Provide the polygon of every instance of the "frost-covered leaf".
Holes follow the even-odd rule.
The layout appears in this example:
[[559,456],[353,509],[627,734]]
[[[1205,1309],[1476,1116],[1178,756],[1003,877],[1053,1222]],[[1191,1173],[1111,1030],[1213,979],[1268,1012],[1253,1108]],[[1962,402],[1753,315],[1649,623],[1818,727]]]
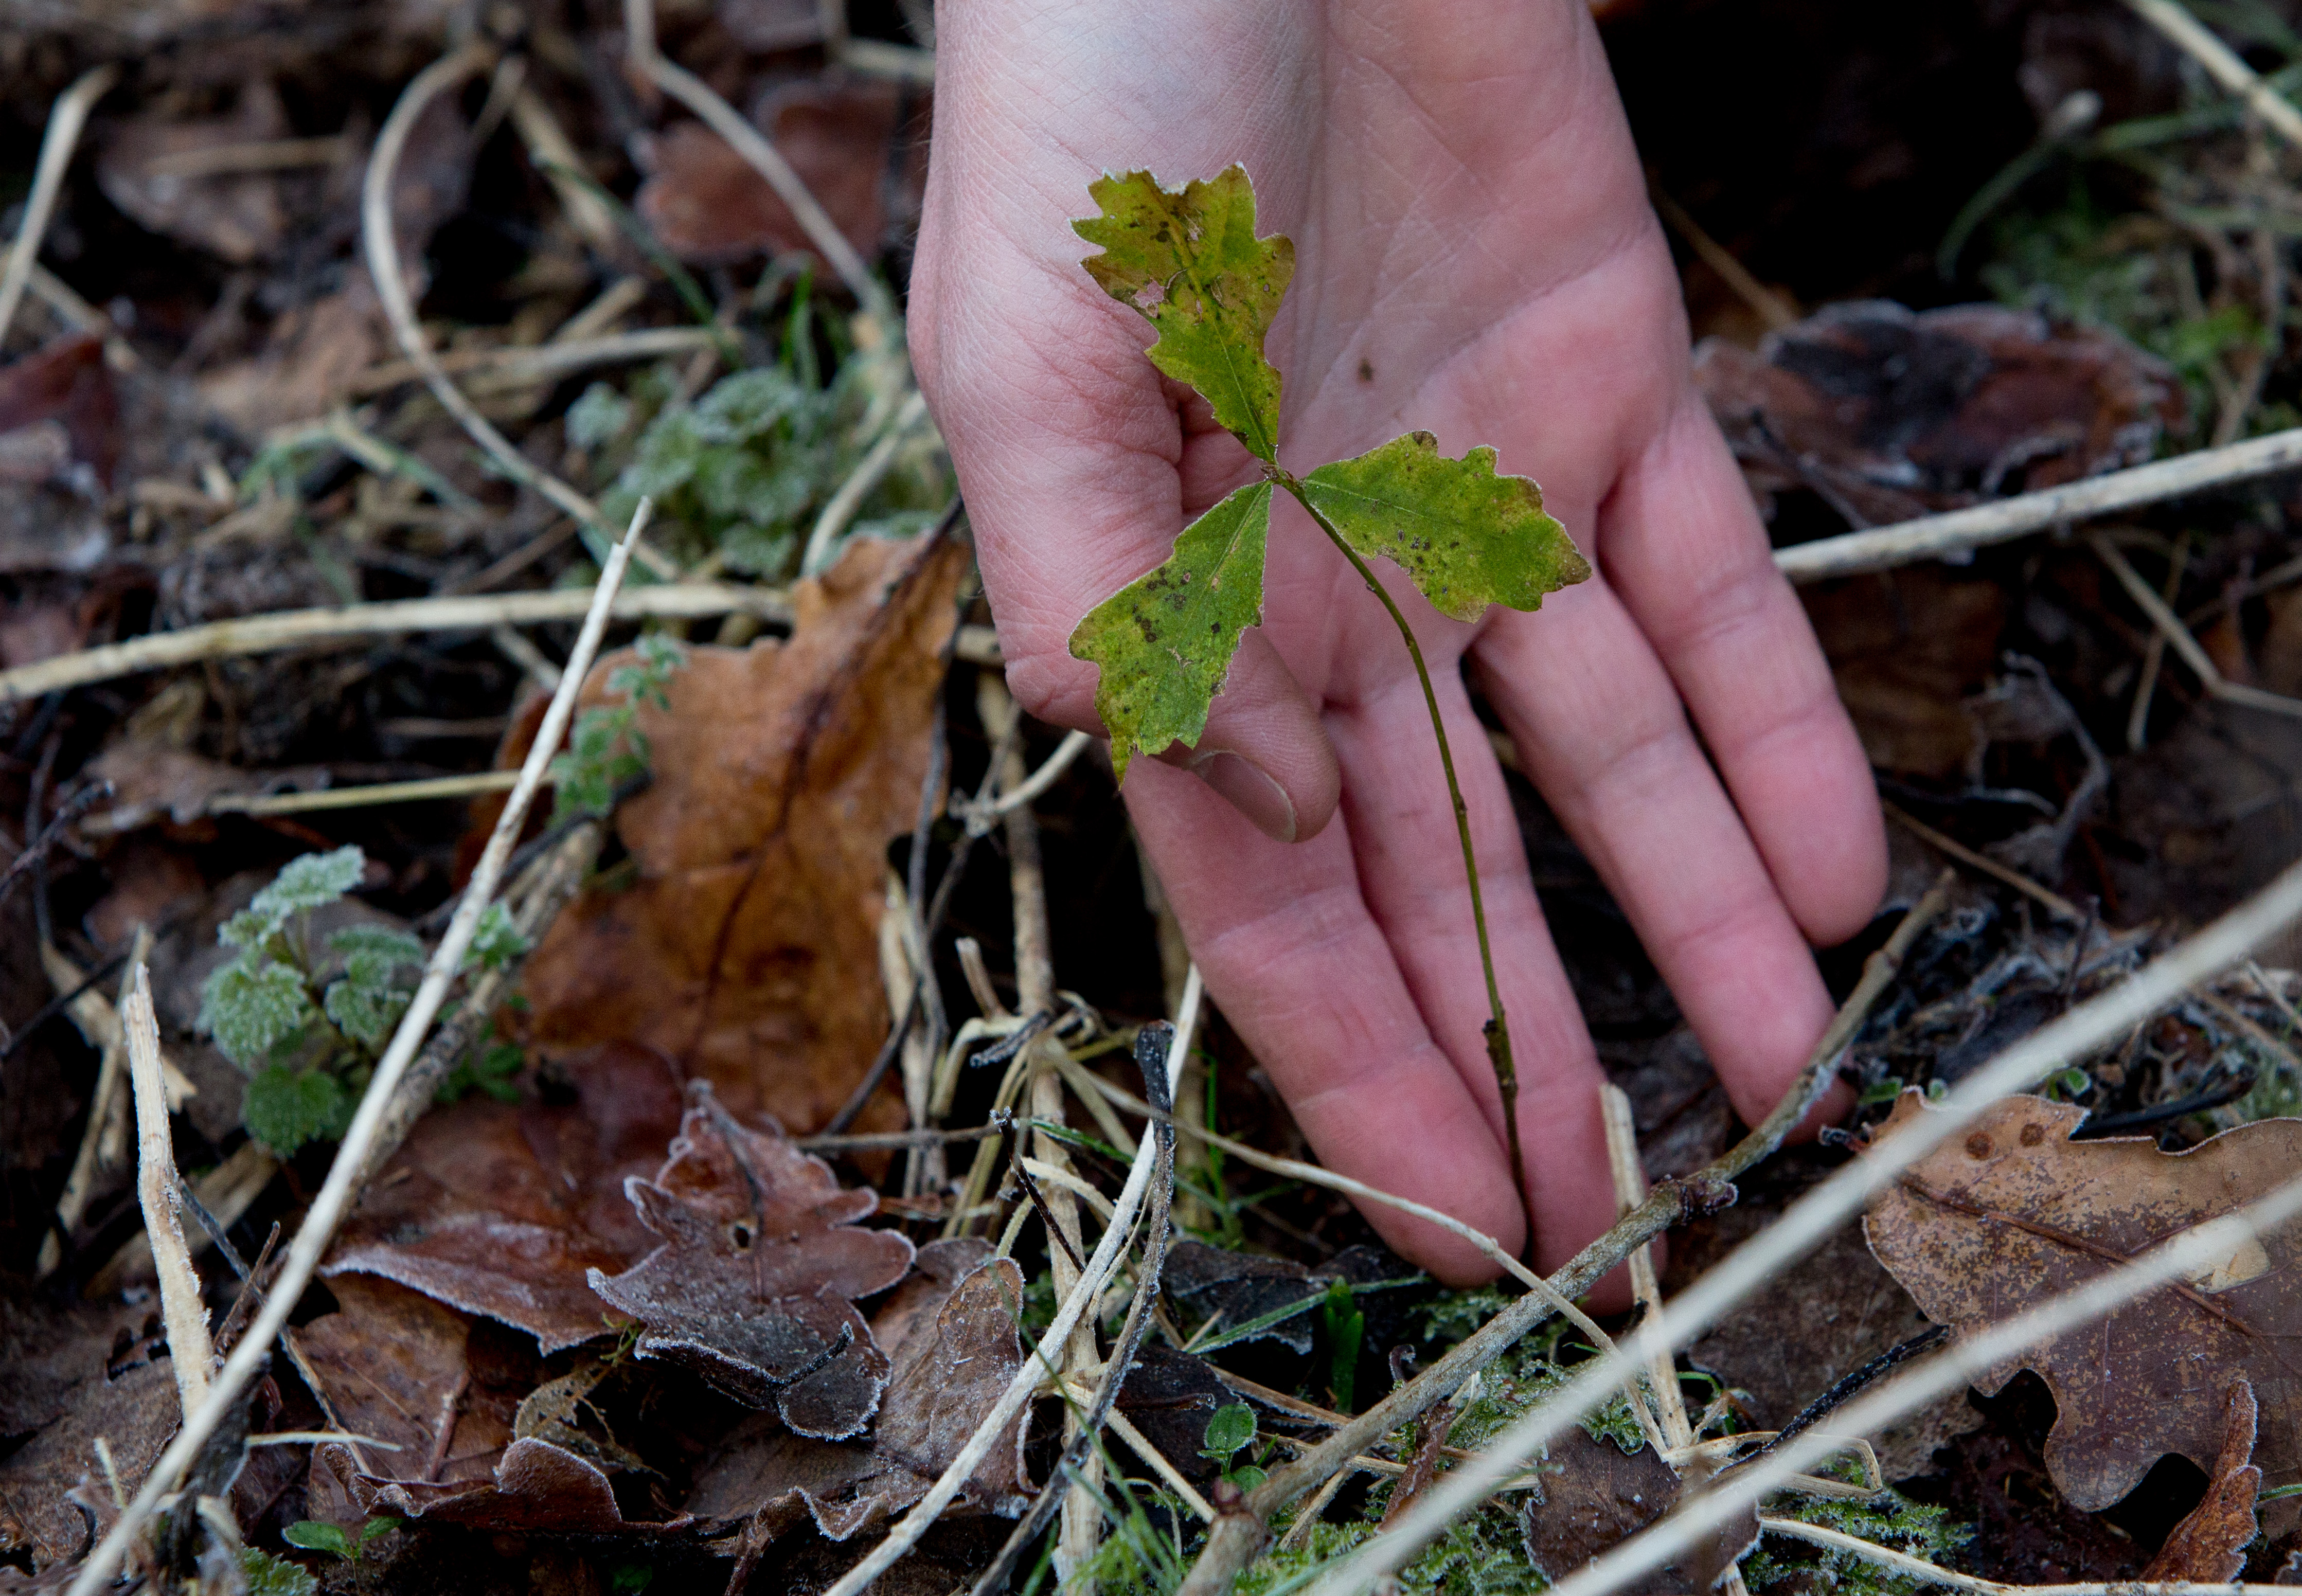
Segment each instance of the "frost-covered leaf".
[[1294,271],[1293,245],[1283,234],[1257,239],[1254,190],[1243,166],[1235,164],[1214,178],[1169,191],[1147,171],[1105,176],[1089,188],[1103,214],[1071,223],[1079,237],[1104,249],[1082,264],[1104,290],[1142,313],[1161,334],[1148,356],[1162,373],[1190,385],[1208,399],[1216,419],[1264,460],[1275,461],[1281,379],[1263,353],[1264,338]]
[[1491,602],[1533,611],[1547,593],[1587,578],[1592,569],[1557,521],[1543,512],[1541,488],[1530,478],[1496,474],[1492,448],[1474,447],[1459,461],[1441,455],[1432,433],[1412,431],[1355,458],[1323,466],[1302,479],[1306,496],[1360,556],[1386,558],[1402,567],[1435,608],[1458,620],[1475,620]]
[[705,440],[715,442],[745,442],[802,409],[810,394],[781,367],[763,366],[736,374],[719,382],[693,407],[697,431]]
[[298,1565],[255,1547],[243,1547],[240,1555],[240,1570],[248,1596],[315,1596],[319,1585],[315,1576]]
[[1122,781],[1134,752],[1157,753],[1177,741],[1194,745],[1205,729],[1212,699],[1222,688],[1243,629],[1260,621],[1265,545],[1273,487],[1265,481],[1234,491],[1181,532],[1169,559],[1096,607],[1082,620],[1071,639],[1071,653],[1100,667],[1096,707],[1110,734],[1115,774]]
[[283,927],[285,917],[259,913],[248,909],[231,915],[218,927],[219,945],[244,949],[259,947]]
[[613,441],[630,424],[632,403],[604,382],[592,382],[566,413],[564,425],[568,442],[574,447],[589,450]]
[[328,1018],[346,1037],[373,1047],[383,1044],[405,1011],[411,995],[406,990],[391,987],[385,980],[365,981],[349,976],[328,986],[322,1003]]
[[198,1026],[210,1033],[225,1055],[243,1067],[252,1067],[281,1043],[300,1032],[313,1019],[313,1008],[301,974],[292,966],[242,957],[217,969],[203,985]]
[[467,970],[475,967],[499,970],[528,950],[531,944],[518,930],[502,903],[491,903],[480,917],[465,956],[463,968]]
[[258,1072],[249,1079],[243,1102],[242,1119],[251,1137],[282,1158],[290,1156],[307,1141],[339,1138],[349,1123],[353,1105],[341,1082],[323,1071],[274,1066]]
[[348,970],[389,970],[403,965],[421,965],[428,956],[422,942],[411,934],[384,926],[366,924],[341,928],[328,937],[328,945],[332,951],[348,956]]
[[[1863,1225],[1871,1250],[1931,1319],[1970,1337],[2058,1293],[2098,1281],[2104,1271],[2175,1234],[2269,1195],[2302,1167],[2302,1121],[2277,1119],[2237,1126],[2179,1154],[2163,1153],[2149,1137],[2071,1141],[2087,1109],[2021,1095],[2001,1100],[1919,1161],[1874,1198]],[[2225,1445],[2231,1383],[2248,1380],[2264,1416],[2291,1414],[2302,1399],[2302,1223],[2292,1221],[2246,1239],[2198,1273],[1983,1370],[1973,1385],[1993,1396],[2025,1367],[2037,1373],[2054,1394],[2057,1416],[2042,1449],[2049,1476],[2073,1507],[2096,1512],[2124,1498],[2169,1453],[2213,1469]],[[2302,1471],[2302,1432],[2284,1419],[2264,1424],[2253,1458],[2270,1485],[2291,1483]],[[1904,1092],[1876,1137],[1884,1143],[1931,1110],[1917,1090]]]
[[297,911],[315,909],[338,901],[359,884],[365,869],[365,855],[357,845],[349,845],[326,853],[303,855],[287,864],[271,884],[256,895],[249,906],[251,913],[267,917],[283,917]]

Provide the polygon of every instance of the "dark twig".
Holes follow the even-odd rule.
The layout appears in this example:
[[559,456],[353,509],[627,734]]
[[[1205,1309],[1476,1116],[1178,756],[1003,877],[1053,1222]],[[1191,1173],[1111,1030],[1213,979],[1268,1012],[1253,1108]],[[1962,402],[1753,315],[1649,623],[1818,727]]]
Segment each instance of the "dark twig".
[[1742,1462],[1763,1456],[1807,1430],[1879,1378],[1944,1341],[1951,1333],[1949,1326],[1937,1325],[1883,1352],[1839,1380],[1793,1419],[1777,1436]]
[[1011,1166],[1049,1235],[1060,1247],[1076,1271],[1084,1273],[1085,1263],[1057,1221],[1041,1189],[1025,1164],[1020,1138],[1011,1147]]
[[1174,1029],[1164,1022],[1145,1026],[1138,1036],[1134,1055],[1145,1082],[1146,1097],[1157,1113],[1151,1129],[1157,1140],[1157,1162],[1147,1204],[1144,1256],[1133,1298],[1095,1399],[1046,1484],[991,1564],[972,1587],[970,1596],[991,1596],[1004,1587],[1024,1550],[1045,1530],[1095,1445],[1131,1368],[1159,1294],[1173,1188],[1174,1134],[1165,1063]]
[[114,789],[112,783],[101,780],[86,784],[67,798],[35,839],[29,842],[0,875],[0,903],[4,903],[22,876],[38,865],[83,813],[97,801],[112,796]]
[[2072,1140],[2098,1139],[2133,1130],[2143,1130],[2219,1107],[2246,1096],[2256,1084],[2256,1076],[2249,1071],[2224,1085],[2197,1095],[2138,1111],[2089,1118],[2070,1134]]

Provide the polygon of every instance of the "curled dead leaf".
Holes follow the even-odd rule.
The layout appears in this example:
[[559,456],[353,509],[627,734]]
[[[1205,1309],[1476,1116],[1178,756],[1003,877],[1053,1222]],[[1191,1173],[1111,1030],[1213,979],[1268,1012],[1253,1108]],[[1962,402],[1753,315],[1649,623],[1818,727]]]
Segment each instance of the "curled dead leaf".
[[[699,1476],[687,1510],[707,1522],[733,1523],[761,1513],[794,1519],[802,1506],[828,1538],[843,1541],[883,1516],[894,1516],[918,1500],[955,1457],[1023,1362],[1025,1352],[1016,1322],[1024,1281],[1011,1259],[991,1257],[986,1242],[964,1239],[934,1243],[920,1251],[921,1271],[906,1282],[912,1326],[897,1346],[884,1403],[869,1439],[835,1443],[783,1432],[763,1415],[742,1427]],[[1015,1514],[1030,1488],[1022,1449],[1029,1413],[1018,1413],[1011,1431],[980,1464],[950,1511]]]
[[[2172,1235],[2265,1196],[2302,1171],[2302,1120],[2269,1120],[2238,1127],[2178,1155],[2163,1153],[2147,1138],[2071,1142],[2084,1108],[2019,1096],[1997,1103],[1878,1196],[1863,1222],[1872,1252],[1935,1322],[1970,1333],[2087,1281]],[[2267,1417],[2254,1457],[2268,1477],[2283,1482],[2302,1470],[2302,1273],[2295,1267],[2302,1224],[2247,1238],[2192,1280],[2153,1291],[2105,1317],[1984,1371],[1976,1387],[1994,1395],[2023,1366],[2036,1370],[2054,1394],[2059,1413],[2044,1450],[2050,1476],[2074,1507],[2099,1511],[2127,1495],[2161,1456],[2177,1452],[2210,1469],[2225,1448],[2227,1392],[2233,1379],[2248,1380]],[[1930,1110],[1916,1091],[1905,1092],[1878,1134],[1885,1138]]]
[[915,1248],[898,1232],[857,1229],[853,1222],[878,1211],[875,1192],[841,1189],[828,1164],[796,1149],[772,1122],[765,1132],[742,1124],[716,1101],[707,1083],[696,1083],[672,1154],[652,1181],[633,1177],[625,1185],[642,1222],[663,1244],[623,1273],[591,1271],[591,1287],[609,1305],[642,1321],[637,1356],[675,1361],[740,1401],[774,1408],[798,1434],[836,1441],[858,1434],[878,1408],[890,1366],[853,1300],[894,1285],[910,1269]]
[[[928,732],[967,551],[956,542],[861,538],[823,577],[797,584],[795,631],[788,641],[763,640],[743,650],[694,647],[667,684],[669,710],[641,710],[638,724],[651,743],[651,786],[618,809],[615,825],[639,872],[628,885],[584,895],[559,918],[526,965],[535,1039],[555,1048],[629,1041],[662,1048],[690,1075],[710,1079],[731,1112],[765,1111],[795,1130],[818,1128],[836,1112],[866,1071],[889,1024],[876,945],[889,839],[912,827],[926,767]],[[883,1094],[858,1123],[878,1130],[899,1121],[900,1104]],[[623,658],[609,657],[594,669],[593,702]]]
[[2141,1576],[2145,1582],[2180,1581],[2220,1582],[2236,1579],[2246,1566],[2245,1549],[2257,1533],[2256,1506],[2262,1472],[2250,1462],[2257,1432],[2257,1405],[2249,1383],[2242,1380],[2232,1383],[2227,1400],[2225,1436],[2204,1498],[2194,1510],[2177,1525]]

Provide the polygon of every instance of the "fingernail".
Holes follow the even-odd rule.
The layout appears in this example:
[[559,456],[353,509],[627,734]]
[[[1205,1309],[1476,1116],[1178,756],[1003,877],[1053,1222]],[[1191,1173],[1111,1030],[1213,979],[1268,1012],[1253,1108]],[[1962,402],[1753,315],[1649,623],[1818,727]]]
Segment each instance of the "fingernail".
[[1194,757],[1189,769],[1275,841],[1292,843],[1297,837],[1297,819],[1294,805],[1283,788],[1270,776],[1241,754],[1219,749]]

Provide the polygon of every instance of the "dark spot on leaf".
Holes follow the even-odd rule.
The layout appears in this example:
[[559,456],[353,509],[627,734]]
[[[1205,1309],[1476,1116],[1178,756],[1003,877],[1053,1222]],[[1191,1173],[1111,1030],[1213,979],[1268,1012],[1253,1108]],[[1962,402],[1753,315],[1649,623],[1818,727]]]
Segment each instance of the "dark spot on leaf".
[[2043,1127],[2036,1123],[2026,1123],[2020,1133],[2020,1141],[2023,1147],[2035,1147],[2039,1145],[2045,1140],[2045,1131]]
[[1979,1131],[1969,1136],[1965,1142],[1965,1148],[1970,1155],[1979,1159],[1989,1157],[1993,1150],[1993,1143],[1987,1135]]

